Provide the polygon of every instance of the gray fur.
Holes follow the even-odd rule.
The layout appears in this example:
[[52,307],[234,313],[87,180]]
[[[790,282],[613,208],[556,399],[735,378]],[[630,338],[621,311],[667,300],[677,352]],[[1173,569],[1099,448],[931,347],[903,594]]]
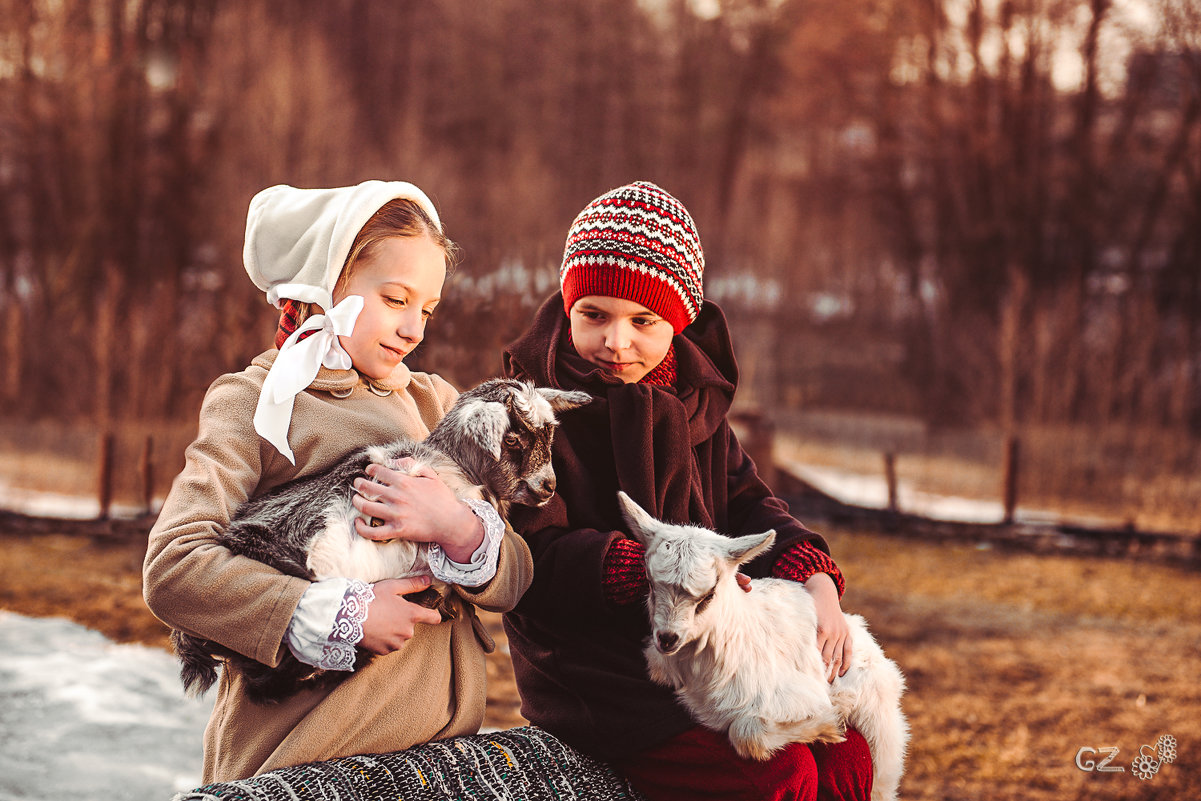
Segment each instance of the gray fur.
[[[330,577],[312,563],[313,548],[338,524],[353,532],[354,519],[361,516],[351,503],[354,482],[372,462],[394,467],[396,460],[408,457],[433,469],[460,497],[475,497],[491,502],[504,517],[511,502],[536,507],[548,502],[556,489],[550,454],[556,422],[555,414],[590,402],[589,394],[541,388],[516,380],[494,378],[461,395],[424,442],[407,439],[362,448],[347,455],[324,472],[289,482],[243,504],[219,540],[235,553],[254,558],[288,574],[313,581]],[[244,675],[248,696],[261,703],[277,702],[306,686],[340,681],[347,673],[319,670],[302,663],[287,650],[279,667],[272,668],[214,643],[176,630],[171,637],[182,664],[181,675],[185,688],[202,695],[214,683],[219,659]],[[386,545],[412,550],[412,576],[428,568],[424,555],[428,546],[397,541]],[[360,648],[356,669],[370,660],[370,654]],[[344,575],[370,582],[393,576]]]

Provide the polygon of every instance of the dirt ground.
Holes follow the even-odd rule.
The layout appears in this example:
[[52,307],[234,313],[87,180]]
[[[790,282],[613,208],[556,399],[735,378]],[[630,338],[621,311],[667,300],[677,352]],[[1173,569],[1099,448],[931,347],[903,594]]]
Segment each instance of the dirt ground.
[[[1010,553],[973,545],[928,545],[900,538],[834,530],[826,534],[849,583],[843,609],[865,615],[885,649],[906,674],[909,688],[904,705],[913,731],[907,774],[901,786],[903,798],[1015,801],[1075,799],[1201,799],[1201,574],[1190,570],[1131,562]],[[147,612],[140,595],[141,541],[114,543],[60,535],[18,535],[0,531],[0,607],[28,615],[69,617],[119,640],[167,647],[166,629]],[[491,662],[488,725],[506,727],[522,723],[499,620],[488,619],[502,645]],[[1139,753],[1150,754],[1162,734],[1176,738],[1176,758],[1145,780],[1134,776],[1131,763]],[[1123,772],[1100,772],[1095,769],[1114,746],[1119,750],[1108,766]]]

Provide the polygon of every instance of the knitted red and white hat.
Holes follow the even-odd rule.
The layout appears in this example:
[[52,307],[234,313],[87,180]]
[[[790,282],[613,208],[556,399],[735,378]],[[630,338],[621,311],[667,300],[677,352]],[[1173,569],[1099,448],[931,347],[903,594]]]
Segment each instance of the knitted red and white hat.
[[704,256],[696,226],[684,205],[656,184],[639,181],[610,191],[589,203],[573,222],[568,233],[559,277],[567,314],[577,299],[590,295],[612,296],[639,303],[669,321],[677,335],[698,316],[703,300]]

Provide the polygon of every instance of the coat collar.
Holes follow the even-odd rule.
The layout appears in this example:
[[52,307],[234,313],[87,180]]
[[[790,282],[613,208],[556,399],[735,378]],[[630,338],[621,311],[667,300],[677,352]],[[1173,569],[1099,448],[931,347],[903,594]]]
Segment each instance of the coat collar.
[[[332,369],[322,366],[308,389],[336,393],[347,393],[362,384],[374,390],[393,391],[404,391],[411,381],[411,371],[402,361],[388,378],[378,381],[371,380],[361,375],[354,369],[340,370]],[[253,365],[269,371],[279,351],[273,348],[260,354],[252,361]]]

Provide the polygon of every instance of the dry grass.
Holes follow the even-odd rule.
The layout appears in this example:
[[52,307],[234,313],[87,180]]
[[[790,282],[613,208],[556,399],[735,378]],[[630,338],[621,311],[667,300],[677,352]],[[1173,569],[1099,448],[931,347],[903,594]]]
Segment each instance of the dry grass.
[[[1201,688],[1201,578],[1194,571],[1108,560],[1029,556],[964,546],[942,546],[835,530],[827,535],[849,581],[844,608],[866,615],[880,640],[909,677],[906,707],[914,733],[908,773],[901,787],[905,798],[1010,801],[1078,799],[1180,799],[1201,797]],[[29,615],[67,615],[116,639],[165,646],[166,631],[141,604],[139,584],[142,543],[108,544],[67,537],[20,538],[0,532],[1,607]],[[497,618],[490,618],[502,647],[490,661],[489,725],[502,727],[520,724],[511,672]],[[1167,732],[1177,738],[1179,757],[1148,782],[1131,776],[1130,763],[1140,748]],[[1083,747],[1118,746],[1123,773],[1086,773],[1075,767],[1075,754]]]
[[[1201,576],[1183,569],[1115,561],[1005,553],[966,546],[934,546],[883,537],[836,532],[828,538],[849,580],[844,609],[863,613],[909,680],[906,708],[914,733],[903,797],[917,799],[986,799],[1010,801],[1037,799],[1201,798],[1201,687]],[[1179,757],[1148,782],[1131,775],[1130,764],[1139,749],[1167,732],[1179,740]],[[1082,747],[1118,746],[1121,750],[1113,764],[1125,767],[1124,774],[1084,772],[1075,766],[1075,753]]]

